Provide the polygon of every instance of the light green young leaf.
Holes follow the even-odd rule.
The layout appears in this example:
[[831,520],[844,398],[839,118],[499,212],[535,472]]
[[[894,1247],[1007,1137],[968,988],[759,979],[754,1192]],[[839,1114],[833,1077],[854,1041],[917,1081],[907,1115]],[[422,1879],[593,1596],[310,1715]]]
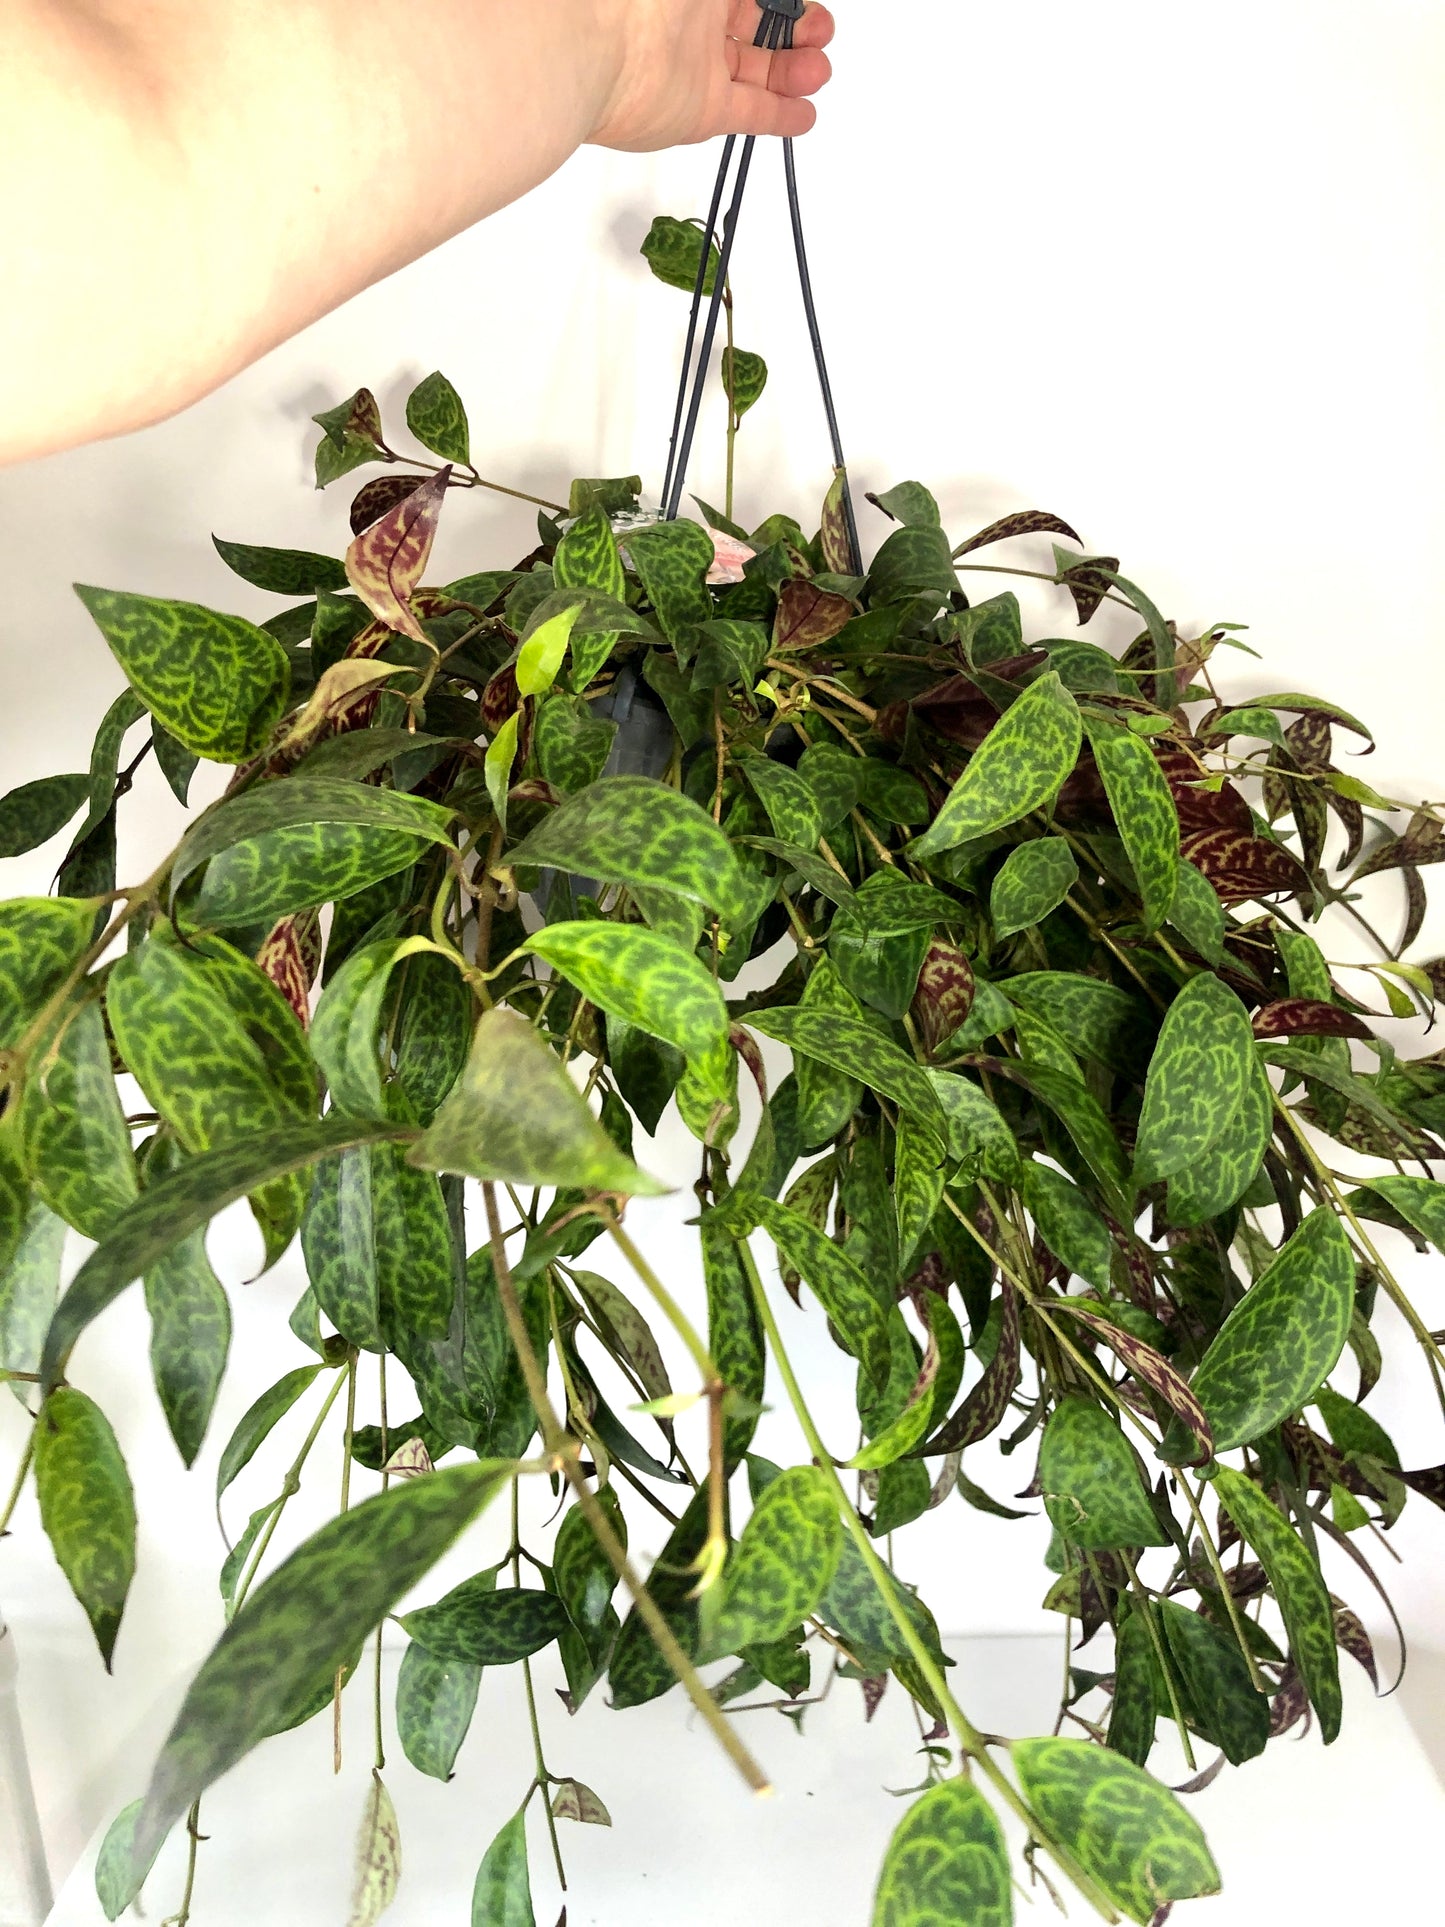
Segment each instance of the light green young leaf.
[[1221,1465],[1214,1474],[1213,1491],[1264,1568],[1284,1620],[1292,1656],[1320,1722],[1322,1738],[1329,1745],[1339,1734],[1342,1704],[1332,1603],[1315,1559],[1271,1500],[1242,1474]]
[[491,1180],[656,1196],[665,1188],[639,1170],[615,1145],[595,1118],[553,1051],[519,1013],[499,1006],[487,1012],[477,1026],[466,1069],[431,1124],[410,1153],[410,1161],[422,1168]]
[[1061,1400],[1045,1427],[1038,1468],[1046,1509],[1055,1527],[1076,1545],[1094,1551],[1171,1543],[1151,1508],[1134,1451],[1114,1418],[1089,1398],[1074,1395]]
[[875,1894],[872,1927],[1009,1927],[1014,1919],[1010,1865],[999,1825],[991,1809],[973,1782],[955,1777],[930,1788],[910,1809],[891,1837]]
[[557,868],[621,885],[666,890],[719,911],[727,920],[747,914],[749,895],[730,842],[708,814],[687,797],[648,777],[607,776],[557,806],[509,856],[513,864]]
[[1097,717],[1086,714],[1085,726],[1116,824],[1138,882],[1147,928],[1155,931],[1170,915],[1178,881],[1180,829],[1173,797],[1154,753],[1142,738]]
[[289,659],[274,638],[250,622],[187,603],[75,585],[77,593],[99,627],[136,693],[158,722],[186,748],[209,760],[239,763],[262,748],[285,709],[290,679]]
[[1079,876],[1071,847],[1063,837],[1044,837],[1018,845],[1008,856],[991,887],[990,908],[996,936],[1003,938],[1038,924],[1062,903]]
[[843,1530],[836,1499],[825,1472],[808,1464],[785,1472],[762,1493],[727,1564],[715,1614],[704,1613],[711,1651],[720,1656],[745,1646],[781,1639],[814,1611],[836,1572]]
[[1146,1924],[1167,1903],[1219,1891],[1220,1877],[1199,1825],[1170,1791],[1120,1755],[1081,1739],[1041,1738],[1013,1742],[1010,1753],[1025,1797],[1049,1833],[1069,1850],[1083,1868],[1133,1921]]
[[59,1387],[47,1396],[36,1421],[35,1473],[41,1521],[72,1591],[86,1612],[108,1671],[135,1565],[136,1518],[131,1480],[110,1424],[95,1403],[73,1387]]
[[533,630],[519,650],[515,670],[518,692],[521,697],[539,697],[551,688],[561,667],[570,638],[583,605],[579,603],[550,617]]
[[486,1852],[477,1875],[472,1898],[471,1927],[535,1927],[528,1868],[524,1808],[502,1828]]
[[1332,1209],[1322,1207],[1312,1212],[1226,1319],[1193,1376],[1192,1388],[1209,1418],[1217,1453],[1251,1442],[1306,1403],[1326,1380],[1342,1353],[1349,1332],[1354,1290],[1354,1260],[1348,1238]]
[[1247,1012],[1235,993],[1211,973],[1200,973],[1185,986],[1166,1012],[1148,1072],[1136,1144],[1135,1179],[1141,1186],[1185,1170],[1224,1135],[1243,1102],[1254,1076],[1254,1041]]
[[1050,804],[1075,766],[1083,733],[1077,705],[1056,674],[1050,671],[1034,682],[995,725],[973,756],[928,830],[908,847],[908,855],[919,861],[1009,825]]
[[696,956],[671,939],[637,925],[584,921],[548,925],[533,935],[523,947],[547,961],[599,1008],[697,1059],[726,1046],[729,1026],[727,1009],[715,978]]
[[250,1594],[197,1673],[157,1763],[135,1839],[135,1864],[140,1864],[193,1800],[264,1737],[289,1725],[311,1696],[353,1658],[366,1636],[426,1572],[512,1476],[511,1464],[483,1461],[437,1471],[364,1501],[314,1534]]

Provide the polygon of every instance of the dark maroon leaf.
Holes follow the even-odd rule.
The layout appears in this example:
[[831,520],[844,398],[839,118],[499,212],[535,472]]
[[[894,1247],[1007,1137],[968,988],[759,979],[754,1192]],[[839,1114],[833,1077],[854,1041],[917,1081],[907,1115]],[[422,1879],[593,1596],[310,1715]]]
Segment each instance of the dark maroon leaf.
[[451,469],[447,467],[429,478],[354,539],[346,555],[347,576],[356,592],[378,620],[416,640],[427,640],[409,604],[412,591],[417,587],[431,551]]
[[358,535],[426,482],[428,477],[412,474],[387,474],[366,482],[353,499],[350,510],[350,524],[353,535]]
[[1428,960],[1419,965],[1429,978],[1437,1000],[1445,1000],[1445,956]]
[[1417,939],[1423,926],[1428,907],[1426,887],[1418,869],[1414,866],[1405,866],[1402,871],[1406,897],[1406,919],[1399,946],[1401,955],[1410,948]]
[[1253,834],[1253,820],[1246,799],[1227,780],[1217,789],[1201,787],[1209,773],[1187,752],[1165,746],[1156,752],[1160,768],[1170,786],[1183,837],[1214,830],[1230,830],[1245,837]]
[[1075,604],[1078,622],[1082,627],[1090,621],[1112,586],[1108,576],[1100,571],[1118,572],[1119,559],[1115,557],[1080,557],[1078,562],[1065,566],[1061,563],[1058,579],[1068,590]]
[[953,552],[956,558],[994,543],[1030,534],[1048,533],[1063,535],[1076,542],[1082,542],[1082,538],[1061,518],[1044,511],[1026,510],[1004,516],[971,538]]
[[1214,1455],[1212,1431],[1204,1410],[1177,1369],[1156,1350],[1130,1333],[1077,1303],[1069,1301],[1067,1310],[1101,1337],[1135,1378],[1158,1395],[1193,1436],[1199,1449],[1191,1464],[1204,1464]]
[[1332,1595],[1333,1617],[1337,1645],[1355,1659],[1366,1672],[1378,1694],[1379,1688],[1378,1670],[1372,1642],[1362,1622],[1352,1610]]
[[515,666],[509,663],[503,666],[492,678],[483,693],[480,706],[480,720],[489,735],[494,735],[517,708],[519,697]]
[[309,995],[317,957],[308,962],[301,927],[318,928],[313,912],[307,912],[283,918],[275,925],[256,954],[256,964],[282,993],[304,1027],[310,1023]]
[[1445,1464],[1434,1468],[1412,1471],[1403,1471],[1401,1475],[1408,1487],[1445,1510]]
[[1335,1005],[1306,998],[1283,998],[1263,1006],[1253,1013],[1252,1026],[1255,1036],[1260,1039],[1293,1035],[1343,1037],[1369,1040],[1373,1034],[1361,1018]]
[[1020,1378],[1020,1331],[1018,1301],[1009,1281],[1001,1281],[1002,1314],[998,1345],[987,1369],[946,1424],[918,1451],[918,1456],[935,1456],[959,1450],[991,1434],[1001,1423]]
[[889,1675],[885,1673],[866,1677],[860,1682],[865,1710],[865,1723],[870,1723],[877,1711],[886,1691],[889,1681]]
[[1241,902],[1273,894],[1306,892],[1311,887],[1307,872],[1285,847],[1259,836],[1221,828],[1185,837],[1180,853],[1204,874],[1224,902]]
[[921,1042],[929,1055],[934,1055],[968,1017],[975,996],[975,979],[969,959],[960,949],[936,939],[930,946],[921,968],[911,1010],[911,1014]]
[[836,637],[857,612],[847,598],[822,590],[809,580],[794,577],[785,582],[780,591],[773,633],[774,648],[794,650],[815,647]]
[[733,1024],[730,1029],[729,1038],[752,1076],[762,1102],[765,1106],[768,1101],[768,1086],[765,1066],[761,1051],[752,1033],[740,1024]]
[[1291,1662],[1287,1667],[1271,1703],[1270,1736],[1276,1738],[1289,1731],[1309,1714],[1308,1697],[1299,1674]]
[[1412,817],[1404,834],[1387,839],[1368,855],[1355,871],[1352,880],[1356,881],[1392,868],[1415,867],[1445,861],[1445,827],[1421,812]]

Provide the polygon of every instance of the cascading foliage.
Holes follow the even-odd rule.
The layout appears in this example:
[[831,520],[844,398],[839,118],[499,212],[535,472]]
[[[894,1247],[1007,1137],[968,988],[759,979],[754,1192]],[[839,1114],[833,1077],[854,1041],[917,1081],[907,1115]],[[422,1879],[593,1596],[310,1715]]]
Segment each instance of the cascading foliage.
[[[874,1927],[1012,1919],[1011,1868],[995,1813],[1005,1806],[1104,1916],[1140,1921],[1219,1882],[1196,1821],[1146,1770],[1161,1720],[1208,1777],[1313,1718],[1330,1741],[1341,1722],[1340,1653],[1375,1673],[1361,1619],[1325,1587],[1318,1554],[1393,1525],[1411,1489],[1445,1504],[1445,1468],[1408,1472],[1368,1402],[1381,1370],[1371,1316],[1382,1297],[1405,1313],[1438,1391],[1441,1352],[1380,1256],[1379,1226],[1444,1244],[1445,1058],[1400,1059],[1369,1018],[1432,1013],[1445,963],[1402,963],[1423,916],[1422,867],[1445,856],[1441,815],[1403,808],[1334,766],[1336,733],[1368,746],[1364,724],[1307,692],[1229,699],[1215,687],[1227,626],[1188,638],[1053,515],[1015,514],[956,546],[918,483],[876,498],[891,525],[864,579],[851,575],[837,484],[814,534],[794,520],[649,523],[631,481],[582,481],[519,565],[427,584],[432,535],[453,489],[478,485],[462,401],[439,374],[410,397],[408,428],[444,465],[397,458],[367,390],[319,418],[318,482],[382,463],[355,500],[346,559],[217,541],[223,561],[284,604],[264,625],[189,604],[81,588],[130,685],[102,722],[89,772],[32,782],[0,801],[0,854],[21,854],[83,814],[54,896],[0,903],[0,1364],[33,1415],[27,1454],[49,1540],[109,1663],[134,1563],[135,1500],[111,1426],[69,1367],[81,1331],[137,1280],[151,1312],[151,1372],[179,1452],[195,1459],[226,1366],[231,1314],[204,1247],[208,1220],[248,1197],[271,1264],[299,1237],[309,1281],[260,1394],[221,1454],[219,1498],[276,1429],[296,1441],[287,1483],[253,1510],[220,1572],[229,1626],[192,1686],[145,1795],[110,1830],[97,1881],[113,1919],[205,1788],[260,1739],[330,1710],[383,1618],[401,1606],[409,1640],[390,1717],[412,1767],[445,1780],[465,1739],[482,1674],[558,1645],[573,1713],[595,1692],[627,1710],[682,1684],[746,1776],[763,1780],[727,1710],[763,1688],[797,1717],[830,1672],[919,1703],[928,1785],[899,1825],[876,1890]],[[936,1615],[882,1551],[933,1508],[1049,1516],[1047,1599],[1080,1647],[1057,1737],[986,1740],[951,1693]],[[665,1288],[625,1227],[627,1199],[658,1190],[633,1142],[673,1106],[698,1143],[698,1274]],[[473,1927],[532,1927],[525,1813],[605,1823],[595,1791],[518,1762],[520,1808],[484,1855]],[[236,771],[145,882],[116,890],[116,811],[147,751],[183,803],[199,758]],[[556,1537],[429,1600],[425,1575],[491,1499],[550,1473],[567,1499]],[[970,602],[958,566],[977,550],[1048,534],[1070,636],[1025,643],[1013,594]],[[859,1438],[821,1438],[786,1359],[774,1309],[783,1288],[827,1326],[856,1391]],[[1342,989],[1311,926],[1387,869],[1406,885],[1407,930]],[[272,1539],[322,1437],[356,1465],[351,1505],[279,1563]],[[397,1885],[396,1815],[378,1772],[364,1812],[353,1923],[375,1921]],[[765,1393],[794,1404],[812,1459],[784,1469],[749,1451]],[[675,1522],[649,1575],[628,1565],[626,1515],[641,1490]],[[1007,1503],[975,1481],[968,1449],[995,1436],[1020,1467]],[[1141,628],[1121,659],[1077,634],[1108,599]],[[672,1422],[699,1399],[709,1410],[709,1463],[686,1464]],[[649,1322],[664,1319],[686,1347],[697,1383],[674,1389]],[[589,1247],[612,1238],[638,1279],[631,1295],[586,1266]],[[694,281],[677,228],[661,222],[651,242],[665,280]],[[57,1304],[65,1227],[96,1243]],[[605,1353],[639,1402],[620,1416],[596,1382]],[[388,1389],[379,1425],[355,1414],[379,1370]],[[767,372],[737,351],[751,403]]]

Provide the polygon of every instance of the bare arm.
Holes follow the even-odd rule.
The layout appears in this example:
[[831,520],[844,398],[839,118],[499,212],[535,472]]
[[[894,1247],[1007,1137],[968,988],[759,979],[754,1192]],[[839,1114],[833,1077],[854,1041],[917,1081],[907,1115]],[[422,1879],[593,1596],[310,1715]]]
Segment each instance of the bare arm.
[[734,131],[802,133],[813,123],[807,96],[826,81],[831,18],[818,6],[800,23],[798,51],[769,57],[749,45],[759,16],[753,0],[198,0],[0,0],[0,463],[139,427],[183,407],[340,302],[526,192],[587,141],[642,151]]

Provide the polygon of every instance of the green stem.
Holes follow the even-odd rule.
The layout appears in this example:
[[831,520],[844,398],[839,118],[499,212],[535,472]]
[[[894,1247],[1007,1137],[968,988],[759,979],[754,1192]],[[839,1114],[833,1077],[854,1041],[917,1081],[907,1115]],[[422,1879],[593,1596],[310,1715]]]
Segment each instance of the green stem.
[[1269,1689],[1259,1670],[1243,1628],[1243,1621],[1197,1498],[1188,1483],[1186,1475],[1181,1471],[1177,1481],[1191,1510],[1210,1565],[1223,1599],[1239,1649],[1244,1660],[1252,1683],[1258,1692],[1267,1693]]
[[603,1219],[611,1236],[689,1351],[706,1385],[718,1382],[720,1375],[706,1344],[615,1216],[609,1213]]
[[736,1248],[748,1278],[771,1351],[799,1423],[820,1470],[832,1485],[840,1516],[910,1654],[947,1717],[963,1753],[976,1765],[1009,1807],[1056,1860],[1085,1897],[1106,1920],[1116,1923],[1119,1917],[1102,1890],[1061,1843],[1055,1841],[990,1755],[983,1734],[969,1721],[948,1686],[946,1676],[899,1599],[894,1578],[877,1553],[838,1474],[833,1457],[823,1443],[792,1368],[775,1316],[747,1242],[739,1239]]
[[1192,1774],[1197,1768],[1191,1740],[1178,1696],[1173,1673],[1154,1614],[1152,1602],[1143,1586],[1133,1561],[1128,1552],[1121,1549],[1120,1556],[1128,1572],[1168,1694],[1172,1716],[1178,1730],[1187,1765]]
[[179,1911],[162,1922],[162,1927],[186,1927],[189,1921],[197,1868],[199,1837],[198,1829],[200,1806],[199,1798],[191,1807],[187,1815],[188,1855],[184,1888]]
[[[382,1688],[382,1626],[378,1625],[375,1637],[373,1683],[374,1768],[378,1774],[385,1770],[385,1761]],[[386,1371],[386,1353],[383,1349],[378,1358],[378,1378],[381,1461],[382,1465],[381,1488],[383,1492],[389,1490],[390,1478],[385,1469],[389,1458],[389,1428]]]
[[237,1611],[253,1583],[286,1506],[299,1489],[301,1473],[329,1413],[346,1382],[345,1375],[338,1373],[295,1459],[285,1475],[276,1508],[263,1531],[236,1591],[235,1604]]
[[22,1492],[35,1455],[36,1443],[36,1427],[32,1422],[13,1483],[3,1510],[0,1514],[0,1537],[4,1536],[8,1529]]
[[[547,1795],[551,1780],[545,1761],[530,1661],[524,1657],[522,1665],[534,1757],[535,1785],[542,1795],[552,1853],[560,1886],[565,1893],[568,1886],[555,1821]],[[519,1478],[513,1477],[511,1494],[511,1555],[514,1586],[521,1586],[521,1572]]]

